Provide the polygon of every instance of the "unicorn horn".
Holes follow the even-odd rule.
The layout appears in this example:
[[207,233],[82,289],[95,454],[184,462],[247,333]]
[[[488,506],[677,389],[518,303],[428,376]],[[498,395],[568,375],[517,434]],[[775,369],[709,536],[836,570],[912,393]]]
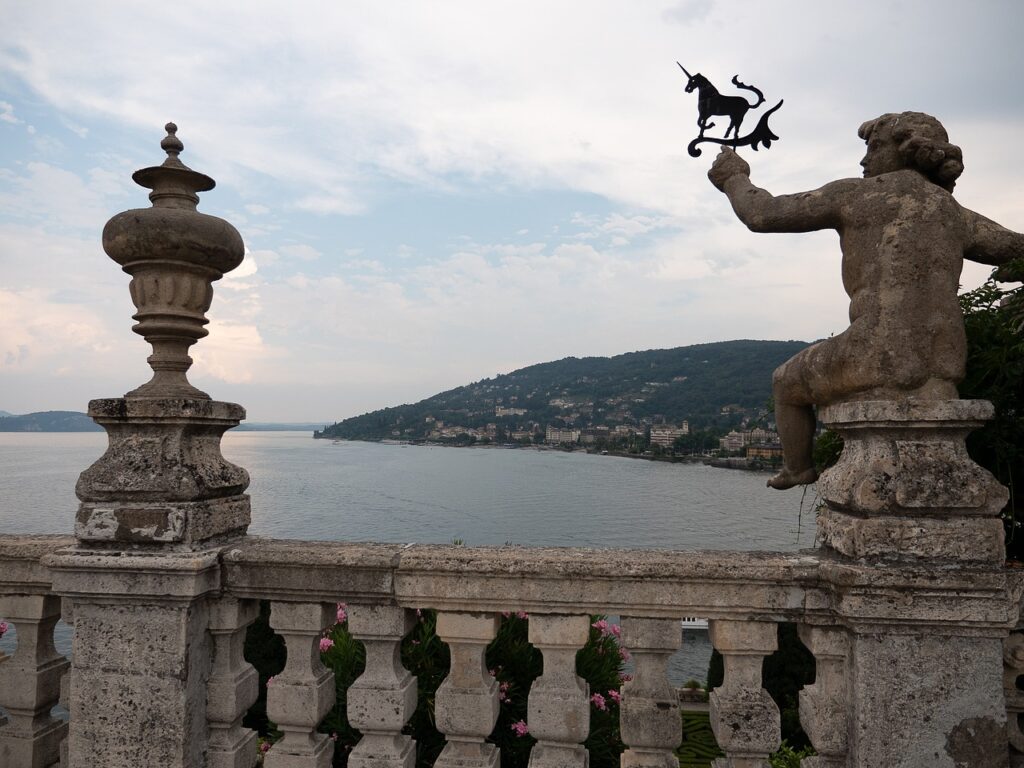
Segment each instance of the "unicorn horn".
[[692,77],[688,71],[677,61],[677,64],[687,77],[689,79],[693,78]]

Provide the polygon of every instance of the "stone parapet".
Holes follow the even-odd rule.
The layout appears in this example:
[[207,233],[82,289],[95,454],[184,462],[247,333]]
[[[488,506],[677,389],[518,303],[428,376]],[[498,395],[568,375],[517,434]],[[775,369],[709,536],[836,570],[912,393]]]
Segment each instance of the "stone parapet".
[[[275,761],[319,764],[326,756],[323,740],[304,750],[332,690],[316,663],[319,632],[332,623],[335,600],[350,602],[354,632],[368,642],[368,672],[353,691],[351,715],[375,738],[362,749],[365,764],[405,765],[412,753],[400,730],[409,713],[411,684],[398,662],[397,645],[415,608],[440,609],[439,631],[458,662],[441,698],[441,721],[454,743],[446,758],[452,764],[491,765],[497,756],[483,742],[492,721],[493,681],[479,665],[499,612],[525,610],[531,614],[530,640],[544,652],[546,674],[537,681],[530,726],[542,740],[536,763],[579,764],[583,725],[569,717],[585,694],[568,665],[589,613],[623,614],[623,638],[644,670],[623,692],[623,713],[649,711],[624,730],[636,765],[661,765],[673,745],[654,715],[673,710],[673,692],[660,684],[665,658],[679,645],[681,616],[711,618],[712,641],[727,658],[727,685],[713,699],[714,718],[727,741],[728,765],[760,765],[777,738],[776,715],[755,682],[773,645],[776,622],[795,621],[819,664],[817,681],[803,696],[801,708],[822,765],[868,768],[896,753],[944,755],[991,754],[978,739],[1007,742],[1003,639],[1019,621],[1024,576],[1001,568],[859,563],[824,552],[791,555],[733,552],[695,553],[637,550],[490,548],[284,541],[246,537],[226,548],[197,552],[124,552],[53,548],[69,539],[1,537],[0,542],[0,593],[29,589],[63,594],[74,608],[77,662],[66,690],[71,711],[70,764],[130,765],[138,758],[129,724],[156,717],[179,723],[161,742],[161,765],[198,766],[192,746],[208,737],[226,765],[242,765],[252,754],[252,739],[236,720],[251,692],[251,674],[238,656],[240,633],[252,615],[251,599],[272,600],[272,621],[297,656],[272,704],[278,721],[287,723],[293,745],[276,753]],[[396,711],[378,712],[365,693],[393,698]],[[1003,763],[942,762],[927,765],[990,768]],[[879,728],[888,729],[880,747],[871,746]],[[126,725],[110,729],[110,717]]]

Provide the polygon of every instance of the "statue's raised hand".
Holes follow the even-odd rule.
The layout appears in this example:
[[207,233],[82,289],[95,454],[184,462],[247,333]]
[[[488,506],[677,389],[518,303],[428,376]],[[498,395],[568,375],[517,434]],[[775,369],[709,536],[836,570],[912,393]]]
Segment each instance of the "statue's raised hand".
[[727,180],[735,175],[750,176],[750,165],[738,155],[733,149],[723,146],[712,167],[708,173],[708,177],[716,188],[724,191],[724,186]]

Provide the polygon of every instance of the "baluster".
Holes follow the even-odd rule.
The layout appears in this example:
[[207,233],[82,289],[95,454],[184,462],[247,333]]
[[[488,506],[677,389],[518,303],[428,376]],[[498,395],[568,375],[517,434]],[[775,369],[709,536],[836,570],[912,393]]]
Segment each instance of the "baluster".
[[498,623],[495,615],[440,612],[437,621],[437,635],[450,647],[451,665],[449,674],[437,690],[435,702],[435,715],[437,727],[447,738],[447,743],[435,764],[435,768],[497,768],[499,761],[499,751],[494,745],[485,742],[496,724],[499,709],[498,682],[488,674],[485,659],[486,646],[496,635]]
[[67,723],[51,716],[50,711],[60,698],[61,680],[69,668],[69,661],[58,654],[53,646],[53,630],[60,616],[60,600],[56,595],[0,596],[0,614],[16,627],[17,645],[14,654],[0,666],[0,704],[7,712],[10,721],[0,729],[0,766],[15,768],[34,768],[53,765],[60,760],[60,745],[68,730]]
[[1017,768],[1024,766],[1024,733],[1021,728],[1020,717],[1024,710],[1024,692],[1017,687],[1017,680],[1024,672],[1024,634],[1014,631],[1004,642],[1004,691],[1007,713],[1007,725],[1009,741],[1010,767]]
[[[71,674],[66,674],[61,677],[59,704],[66,710],[70,711],[70,692]],[[61,598],[61,620],[70,627],[74,626],[74,606],[70,598]],[[66,734],[61,741],[59,749],[60,761],[60,768],[70,768],[69,743],[68,735]]]
[[416,622],[413,613],[396,606],[351,606],[348,617],[349,630],[353,636],[363,642],[366,648],[366,664],[364,673],[351,684],[347,696],[347,711],[349,723],[364,735],[349,756],[348,765],[352,768],[411,768],[415,763],[414,741],[400,732],[415,710],[417,698],[416,678],[402,666],[400,648],[402,639]]
[[724,682],[710,695],[710,719],[715,738],[727,757],[715,760],[713,768],[769,768],[768,755],[778,749],[781,743],[779,709],[762,684],[763,658],[777,649],[777,628],[774,622],[715,620],[708,623],[711,643],[724,657]]
[[207,686],[207,715],[210,732],[207,768],[251,768],[257,760],[257,733],[242,727],[242,719],[257,698],[259,688],[258,673],[244,658],[244,644],[247,627],[256,619],[259,610],[257,601],[225,597],[211,603],[209,628],[213,639],[213,657],[211,674]]
[[620,709],[620,729],[623,742],[628,748],[622,755],[621,765],[625,768],[678,768],[678,761],[672,751],[680,745],[682,734],[677,693],[668,681],[667,668],[669,659],[681,644],[681,631],[678,619],[659,619],[632,617],[622,617],[622,644],[631,651],[635,666],[634,678],[623,687]]
[[588,753],[582,745],[589,733],[589,688],[586,682],[576,674],[576,652],[588,641],[589,616],[554,616],[534,614],[530,617],[528,629],[530,642],[543,653],[543,674],[535,680],[529,692],[528,705],[528,721],[530,732],[538,741],[530,753],[529,768],[585,768],[588,764]]
[[847,636],[844,630],[838,628],[798,625],[798,632],[801,640],[814,656],[816,661],[816,675],[814,684],[805,687],[799,694],[799,709],[801,722],[818,756],[803,759],[802,768],[843,768],[846,764],[847,742],[847,715],[846,706],[848,699],[846,684]]
[[326,734],[317,733],[316,728],[335,703],[335,683],[332,672],[323,665],[320,658],[319,641],[323,631],[336,623],[336,606],[332,604],[274,602],[271,608],[270,625],[285,639],[287,655],[286,666],[268,688],[268,716],[285,735],[265,756],[265,768],[329,768],[333,755],[333,743]]

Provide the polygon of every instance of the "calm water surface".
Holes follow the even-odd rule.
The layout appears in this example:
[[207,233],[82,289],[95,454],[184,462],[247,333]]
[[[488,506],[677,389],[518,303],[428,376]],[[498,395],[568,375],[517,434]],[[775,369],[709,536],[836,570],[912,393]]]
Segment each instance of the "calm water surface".
[[[801,491],[776,492],[765,489],[765,474],[602,456],[530,449],[464,449],[314,440],[305,432],[227,432],[223,442],[224,456],[250,471],[253,534],[297,539],[445,543],[457,538],[469,545],[528,545],[789,551],[813,545],[814,533],[808,498],[801,516]],[[73,488],[78,474],[100,456],[107,446],[105,433],[0,433],[0,533],[70,533],[77,501]],[[674,660],[672,677],[677,684],[689,677],[704,678],[708,648],[706,638],[687,632],[687,651]],[[13,633],[0,641],[0,648],[11,647]]]

